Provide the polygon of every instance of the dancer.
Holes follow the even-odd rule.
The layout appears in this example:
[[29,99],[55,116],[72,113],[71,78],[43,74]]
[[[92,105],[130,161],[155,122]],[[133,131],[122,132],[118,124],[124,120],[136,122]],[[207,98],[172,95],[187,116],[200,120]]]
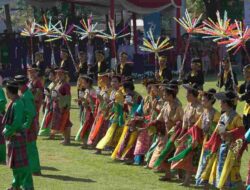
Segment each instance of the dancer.
[[31,68],[28,68],[28,76],[29,80],[28,87],[31,91],[34,97],[35,104],[36,110],[36,114],[37,112],[35,119],[37,123],[37,134],[39,131],[39,120],[40,110],[42,105],[43,99],[43,89],[44,91],[43,83],[40,77],[39,76],[39,69],[36,65],[32,65]]
[[45,100],[45,108],[44,115],[42,120],[40,129],[39,134],[39,136],[49,136],[50,134],[51,124],[53,112],[53,103],[51,95],[51,92],[54,90],[57,83],[56,80],[56,74],[54,69],[50,69],[48,72],[48,76],[50,83],[47,88],[44,89]]
[[70,120],[71,95],[71,87],[67,80],[68,72],[65,68],[60,68],[56,70],[55,69],[57,80],[57,85],[56,85],[54,90],[52,90],[51,94],[53,101],[53,112],[52,117],[51,132],[50,139],[54,139],[56,133],[62,133],[64,138],[64,140],[60,143],[63,145],[68,145],[70,144],[70,140],[71,130],[72,124]]
[[[179,124],[182,120],[183,112],[182,106],[180,102],[177,97],[178,91],[178,82],[174,80],[172,80],[168,85],[164,86],[163,101],[164,99],[165,103],[162,108],[157,120],[152,123],[150,123],[150,126],[154,126],[158,128],[158,144],[153,154],[149,164],[149,168],[154,168],[158,171],[162,171],[165,172],[165,176],[160,180],[169,180],[171,179],[170,170],[170,164],[164,161],[168,157],[173,154],[174,149],[170,151],[169,155],[164,155],[164,157],[161,162],[160,161],[158,161],[159,157],[164,149],[170,134],[175,132],[179,127],[178,122]],[[157,164],[156,164],[156,160],[161,163]]]
[[[195,123],[203,112],[201,104],[198,98],[199,93],[198,91],[200,90],[198,85],[196,84],[191,85],[189,84],[184,84],[183,86],[187,91],[187,99],[188,103],[185,108],[182,121],[183,121],[182,125],[182,129],[178,137],[177,142],[176,150],[174,156],[178,155],[181,152],[187,148],[186,146],[186,142],[184,137],[182,140],[182,138],[186,133]],[[192,173],[196,173],[196,169],[195,167],[198,163],[198,158],[196,157],[192,158],[191,156],[191,160],[189,159],[172,162],[171,167],[172,170],[178,170],[178,171],[181,177],[182,174],[184,170],[185,172],[185,178],[182,184],[184,186],[189,186],[190,182],[190,178]]]
[[100,93],[95,94],[97,95],[97,96],[95,120],[91,128],[90,134],[89,135],[87,144],[90,146],[95,147],[96,145],[102,137],[104,137],[106,132],[108,128],[109,122],[108,118],[109,116],[109,112],[111,108],[109,105],[110,101],[110,95],[111,91],[110,84],[110,73],[106,71],[106,72],[98,74],[98,85],[100,89]]
[[[5,142],[4,137],[2,134],[2,132],[4,128],[3,124],[2,123],[2,122],[0,124],[0,164],[3,163],[5,163],[6,159],[6,146]],[[0,121],[2,121],[4,114],[5,114],[5,110],[7,102],[4,91],[3,90],[2,86],[0,86]]]
[[123,111],[124,97],[122,90],[120,87],[121,81],[121,77],[118,75],[113,75],[111,79],[111,84],[112,90],[110,96],[110,105],[109,105],[111,108],[109,116],[110,127],[108,129],[105,135],[99,142],[96,147],[98,155],[99,154],[100,154],[103,149],[108,148],[108,147],[114,149],[118,142],[122,132],[124,123],[124,115]]
[[[153,79],[146,81],[145,86],[147,91],[147,95],[142,102],[137,111],[137,115],[139,115],[135,117],[135,124],[139,125],[139,130],[138,128],[139,134],[136,143],[135,147],[134,156],[134,165],[142,165],[144,162],[144,158],[150,146],[150,144],[152,140],[152,134],[149,135],[149,133],[146,129],[147,123],[153,121],[158,115],[160,111],[159,100],[158,86],[156,84],[157,82]],[[139,122],[138,124],[136,123]]]
[[128,115],[125,124],[122,134],[116,147],[112,155],[111,156],[112,159],[118,159],[122,161],[126,160],[129,163],[133,162],[133,157],[134,147],[137,139],[138,133],[137,129],[135,128],[138,126],[133,126],[130,122],[134,117],[138,108],[138,107],[141,103],[142,99],[141,95],[135,91],[134,85],[132,81],[125,81],[123,84],[124,91],[126,95],[125,102],[126,110]]
[[39,153],[37,147],[36,140],[37,142],[37,127],[36,114],[36,109],[33,95],[29,88],[27,86],[28,80],[25,76],[19,75],[18,75],[13,79],[18,83],[19,87],[20,98],[23,102],[25,107],[24,111],[25,119],[23,126],[27,131],[26,130],[27,146],[27,150],[30,168],[33,175],[41,175],[41,170],[39,157]]
[[3,134],[6,140],[7,148],[7,165],[12,169],[13,175],[12,187],[8,190],[14,190],[22,188],[26,190],[34,190],[33,183],[32,174],[29,165],[27,148],[26,143],[25,132],[26,128],[23,127],[23,123],[25,116],[25,106],[22,99],[18,95],[18,83],[8,80],[6,86],[6,93],[9,100],[10,98],[10,102],[8,106],[7,111],[3,119],[3,123],[4,127]]
[[[243,71],[245,79],[245,83],[244,83],[240,86],[239,91],[242,95],[243,94],[240,98],[240,101],[244,101],[246,102],[244,107],[243,114],[243,123],[246,131],[245,137],[246,141],[244,142],[244,146],[248,146],[245,144],[250,143],[250,81],[250,65],[246,65],[248,66],[245,66]],[[249,161],[248,173],[246,183],[247,186],[247,190],[249,190],[250,188],[250,163]]]
[[240,173],[241,160],[242,154],[242,148],[245,131],[243,124],[242,119],[238,113],[234,110],[235,100],[237,97],[235,93],[231,91],[227,91],[229,92],[224,92],[215,94],[216,99],[220,100],[222,114],[215,130],[208,142],[206,143],[205,148],[211,151],[211,154],[214,154],[215,156],[210,175],[209,179],[209,183],[219,189],[233,188],[240,189],[242,188],[242,181]]
[[79,92],[79,97],[77,101],[80,107],[80,128],[75,138],[76,141],[82,141],[82,143],[83,143],[81,148],[86,148],[87,146],[87,141],[89,133],[94,121],[95,102],[96,100],[96,92],[94,88],[92,86],[93,80],[90,76],[86,75],[80,75],[78,80]]

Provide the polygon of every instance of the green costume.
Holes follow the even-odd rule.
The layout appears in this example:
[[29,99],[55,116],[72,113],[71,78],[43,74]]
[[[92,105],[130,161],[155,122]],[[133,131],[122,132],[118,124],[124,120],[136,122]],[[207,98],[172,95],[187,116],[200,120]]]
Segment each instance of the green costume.
[[[3,138],[2,133],[3,127],[1,123],[0,125],[0,163],[5,163],[6,159],[6,147],[4,137]],[[7,101],[3,90],[1,86],[0,89],[0,119],[2,120],[4,114]]]
[[36,143],[37,137],[37,130],[36,126],[35,126],[37,122],[35,121],[36,117],[36,110],[34,102],[34,98],[32,93],[26,86],[23,91],[22,89],[22,94],[21,98],[24,103],[25,107],[24,111],[25,119],[23,126],[24,129],[27,129],[27,149],[29,161],[29,163],[32,173],[40,173],[41,171],[39,157],[39,155]]
[[14,101],[10,102],[7,112],[4,117],[3,122],[5,128],[3,132],[5,139],[6,137],[7,153],[7,165],[11,168],[13,172],[13,176],[12,187],[17,189],[21,187],[25,190],[34,190],[32,176],[28,161],[26,144],[25,131],[22,127],[24,119],[24,105],[21,99],[17,99]]

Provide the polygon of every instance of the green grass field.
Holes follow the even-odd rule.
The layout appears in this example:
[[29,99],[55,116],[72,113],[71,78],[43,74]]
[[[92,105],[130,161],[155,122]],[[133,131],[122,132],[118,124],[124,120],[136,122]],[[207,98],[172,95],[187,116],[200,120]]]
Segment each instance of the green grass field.
[[[93,154],[93,150],[84,150],[80,149],[80,145],[72,141],[72,145],[66,147],[59,144],[60,140],[50,141],[43,138],[39,138],[38,142],[43,176],[39,177],[34,177],[35,190],[114,190],[140,190],[138,189],[147,190],[151,189],[160,190],[172,189],[176,190],[189,189],[195,189],[193,188],[184,188],[173,182],[170,183],[157,181],[162,174],[155,174],[153,171],[142,168],[144,167],[128,166],[112,161],[109,154],[103,155],[97,155]],[[0,165],[0,190],[3,190],[11,186],[12,175],[11,170],[4,165]],[[73,104],[71,114],[71,119],[74,125],[72,135],[75,135],[79,127],[78,111],[77,106],[74,102]],[[247,151],[242,158],[242,174],[243,180],[245,180],[248,167],[249,154]],[[185,106],[185,90],[181,88],[179,95],[180,99]],[[135,87],[140,94],[145,94],[145,89],[139,84]],[[208,82],[205,87],[207,89],[211,87],[215,87],[215,82]],[[243,105],[241,102],[238,107],[238,111],[242,113]],[[76,97],[76,89],[73,87],[73,98]],[[218,102],[215,107],[219,108]]]

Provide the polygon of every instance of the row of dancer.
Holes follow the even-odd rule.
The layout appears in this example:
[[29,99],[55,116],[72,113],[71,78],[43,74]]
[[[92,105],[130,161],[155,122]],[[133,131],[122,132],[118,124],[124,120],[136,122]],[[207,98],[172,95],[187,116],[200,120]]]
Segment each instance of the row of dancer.
[[[182,185],[189,186],[191,177],[195,176],[197,186],[203,186],[204,190],[213,186],[219,189],[234,188],[243,188],[240,172],[241,158],[246,148],[248,139],[247,132],[249,128],[249,96],[250,66],[248,65],[243,69],[246,82],[238,87],[236,75],[230,71],[229,63],[226,58],[222,64],[223,69],[219,76],[219,87],[225,86],[225,92],[217,92],[213,87],[207,91],[203,90],[204,79],[201,70],[201,64],[199,59],[193,59],[192,64],[192,70],[182,81],[170,80],[164,80],[161,68],[155,79],[145,80],[147,94],[144,98],[135,90],[135,86],[131,77],[126,77],[105,71],[98,74],[98,89],[93,88],[93,78],[89,75],[80,75],[78,81],[78,96],[75,100],[80,108],[80,128],[74,140],[82,142],[82,148],[95,148],[98,155],[105,151],[112,151],[111,159],[119,160],[128,164],[141,165],[166,174],[160,180],[168,181],[176,176],[182,180]],[[40,130],[46,130],[53,139],[53,119],[56,111],[54,105],[52,110],[46,114],[43,121],[47,124]],[[64,97],[58,98],[68,94],[62,91],[59,95],[57,90],[46,93],[48,99],[52,100],[52,104],[57,101],[67,102]],[[178,94],[181,82],[186,91],[187,105],[183,106],[178,98]],[[236,112],[237,100],[246,101],[243,116]],[[216,101],[220,101],[220,110],[215,110],[214,105]],[[62,75],[62,78],[67,78],[67,70],[56,76]],[[64,108],[59,112],[62,117],[67,116]],[[69,122],[69,119],[60,119],[61,124],[65,121]],[[53,77],[54,71],[50,71]],[[243,95],[239,97],[238,93]]]

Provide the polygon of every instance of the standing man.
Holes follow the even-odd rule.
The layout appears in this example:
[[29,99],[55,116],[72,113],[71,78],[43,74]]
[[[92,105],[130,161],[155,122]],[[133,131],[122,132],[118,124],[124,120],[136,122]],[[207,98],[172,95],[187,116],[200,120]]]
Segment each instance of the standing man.
[[41,52],[36,52],[35,55],[35,64],[39,70],[39,77],[44,77],[45,73],[45,70],[46,66],[44,60],[43,53]]
[[3,134],[6,140],[7,148],[7,165],[12,169],[13,173],[13,177],[12,186],[9,190],[16,190],[22,188],[26,190],[32,190],[34,189],[33,185],[33,181],[31,171],[29,167],[28,155],[27,150],[25,134],[25,130],[23,127],[23,123],[25,115],[25,108],[22,100],[18,95],[18,84],[13,81],[8,81],[6,85],[6,92],[7,96],[10,100],[7,111],[3,119],[4,130]]
[[78,60],[78,69],[77,73],[78,71],[78,77],[80,74],[85,75],[88,73],[88,67],[86,53],[84,51],[80,51],[79,53]]
[[[0,124],[0,163],[5,163],[6,157],[6,147],[4,137],[2,134],[3,128],[2,122]],[[3,90],[1,86],[0,87],[0,120],[1,122],[3,117],[5,113],[5,108],[7,101]]]
[[225,57],[222,63],[222,70],[218,75],[219,79],[218,84],[219,88],[222,88],[224,85],[225,91],[235,91],[236,88],[238,84],[236,72],[232,72],[233,73],[233,77],[231,74],[231,70],[233,68],[230,68],[229,60],[226,58]]
[[131,64],[127,62],[128,58],[128,54],[126,52],[122,52],[120,55],[120,63],[117,68],[117,73],[118,73],[123,77],[121,78],[131,77],[132,75],[132,71],[133,69],[132,64]]
[[204,77],[202,69],[202,63],[201,59],[197,58],[193,58],[191,64],[191,71],[184,77],[183,82],[185,84],[194,84],[199,85],[197,86],[201,89],[203,89],[204,81]]
[[36,126],[37,122],[35,121],[37,113],[36,114],[36,109],[34,101],[34,97],[32,93],[26,84],[27,84],[28,80],[25,76],[21,75],[17,75],[19,76],[15,76],[14,80],[18,83],[19,87],[20,98],[23,102],[25,107],[24,110],[24,121],[23,128],[26,129],[27,147],[28,156],[30,168],[33,175],[41,175],[41,171],[40,164],[39,155],[36,143],[37,137],[37,131],[38,127]]
[[62,48],[61,51],[61,55],[60,56],[61,58],[60,67],[64,67],[68,72],[70,70],[70,66],[71,62],[69,59],[69,54],[67,49]]
[[156,74],[156,79],[160,80],[161,81],[168,80],[166,81],[171,81],[173,77],[172,74],[171,70],[167,64],[167,57],[165,56],[160,56],[159,59],[159,70]]

